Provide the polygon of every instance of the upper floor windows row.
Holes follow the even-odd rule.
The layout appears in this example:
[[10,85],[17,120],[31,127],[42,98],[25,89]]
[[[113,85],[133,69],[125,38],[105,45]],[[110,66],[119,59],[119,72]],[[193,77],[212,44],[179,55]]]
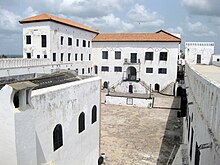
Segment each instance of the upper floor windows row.
[[[60,61],[64,61],[65,56],[64,53],[61,53],[60,56]],[[73,54],[69,53],[67,55],[67,61],[71,61],[72,55]],[[57,54],[55,53],[53,53],[53,58],[52,56],[53,60],[53,61],[57,61]],[[81,61],[85,60],[84,59],[84,55],[85,54],[81,53],[80,58]],[[76,52],[74,56],[75,57],[75,61],[78,61],[78,55]],[[91,61],[91,54],[88,55],[88,60]]]
[[[145,60],[149,60],[153,61],[154,57],[153,58],[154,54],[153,52],[145,52]],[[167,54],[169,53],[165,52],[160,52],[159,60],[162,61],[167,61]],[[106,59],[110,58],[108,56],[108,51],[102,51],[102,59]],[[121,51],[115,51],[115,59],[121,59]],[[133,53],[132,53],[130,54],[135,54]]]

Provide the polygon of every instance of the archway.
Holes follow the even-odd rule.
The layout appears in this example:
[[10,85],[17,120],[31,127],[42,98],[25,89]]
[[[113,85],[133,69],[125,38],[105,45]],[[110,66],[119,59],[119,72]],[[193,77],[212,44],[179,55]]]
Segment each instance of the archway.
[[155,86],[155,91],[159,92],[160,88],[160,85],[156,83]]
[[107,88],[106,89],[108,88],[108,82],[106,80],[103,84],[103,88]]
[[129,93],[133,93],[133,85],[129,85]]
[[136,68],[131,66],[132,67],[128,67],[127,70],[128,80],[130,80],[135,81],[137,76]]

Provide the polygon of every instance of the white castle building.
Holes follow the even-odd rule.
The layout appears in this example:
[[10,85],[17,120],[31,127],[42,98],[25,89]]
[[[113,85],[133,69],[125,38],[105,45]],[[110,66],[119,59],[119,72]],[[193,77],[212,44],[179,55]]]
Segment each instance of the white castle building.
[[214,53],[214,46],[215,46],[214,42],[186,42],[185,45],[185,58],[189,63],[196,64],[206,64],[208,65],[212,63],[212,56]]

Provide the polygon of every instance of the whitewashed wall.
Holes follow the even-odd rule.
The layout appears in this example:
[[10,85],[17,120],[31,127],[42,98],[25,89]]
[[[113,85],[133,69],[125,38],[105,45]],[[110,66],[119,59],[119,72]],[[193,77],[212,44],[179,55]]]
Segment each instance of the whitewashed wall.
[[[153,88],[156,83],[160,84],[160,89],[162,89],[172,82],[175,82],[176,78],[177,66],[177,60],[179,52],[179,43],[159,42],[93,42],[93,66],[96,65],[98,66],[98,75],[102,78],[103,82],[105,81],[110,82],[110,86],[114,85],[122,81],[123,76],[123,72],[126,72],[126,70],[129,66],[133,66],[137,68],[137,72],[138,77],[145,82],[149,86],[151,83]],[[124,58],[130,59],[130,53],[137,53],[137,59],[140,59],[140,65],[137,64],[131,65],[124,64]],[[159,53],[164,51],[168,52],[168,56],[167,61],[159,61]],[[145,61],[145,52],[153,52],[154,54],[153,61]],[[158,68],[167,68],[167,74],[158,74]],[[121,60],[115,59],[115,51],[121,51]],[[122,72],[114,72],[114,66],[121,66],[123,70]],[[102,51],[108,51],[108,59],[102,59]],[[101,66],[109,66],[109,72],[101,72]],[[146,67],[153,67],[153,73],[146,73]]]
[[[188,162],[190,165],[194,165],[195,155],[195,149],[196,141],[199,145],[207,143],[212,143],[212,148],[200,150],[201,154],[200,159],[200,165],[208,165],[206,164],[215,165],[219,165],[220,159],[220,147],[219,149],[220,141],[220,131],[219,133],[220,127],[220,100],[219,95],[220,91],[219,84],[213,81],[211,81],[204,77],[200,74],[190,65],[186,64],[186,76],[185,80],[187,88],[187,97],[189,104],[190,102],[193,104],[188,105],[189,111],[189,117],[185,118],[183,128],[183,142],[188,145],[188,156],[190,151],[191,135],[191,128],[193,128],[194,132],[192,152],[192,160]],[[188,130],[190,124],[190,128],[189,141],[188,138]],[[188,121],[190,117],[190,122]]]

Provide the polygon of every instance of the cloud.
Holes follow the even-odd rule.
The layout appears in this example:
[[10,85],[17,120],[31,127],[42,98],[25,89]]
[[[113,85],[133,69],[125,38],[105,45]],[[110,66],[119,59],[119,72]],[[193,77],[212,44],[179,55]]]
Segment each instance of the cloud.
[[23,13],[23,14],[25,17],[29,17],[39,14],[39,12],[38,11],[34,11],[32,7],[30,6],[28,7],[27,7]]
[[183,28],[179,26],[178,26],[174,28],[168,28],[167,31],[171,33],[177,33],[183,35],[184,33]]
[[0,29],[3,31],[18,31],[20,28],[20,26],[18,26],[18,22],[21,18],[21,17],[17,15],[12,12],[7,10],[0,7]]
[[182,0],[182,3],[190,13],[200,15],[205,15],[220,16],[220,9],[219,11],[220,5],[220,1],[218,0]]
[[136,23],[140,24],[142,27],[155,26],[162,26],[160,25],[164,24],[164,20],[158,16],[157,12],[152,12],[146,9],[143,5],[137,4],[136,5],[135,3],[134,8],[130,9],[127,14],[128,19],[133,22]]
[[192,33],[192,35],[196,36],[197,37],[204,37],[211,36],[215,36],[217,35],[214,31],[210,30],[207,26],[198,21],[199,22],[195,22],[193,23],[189,21],[187,23],[188,31]]

